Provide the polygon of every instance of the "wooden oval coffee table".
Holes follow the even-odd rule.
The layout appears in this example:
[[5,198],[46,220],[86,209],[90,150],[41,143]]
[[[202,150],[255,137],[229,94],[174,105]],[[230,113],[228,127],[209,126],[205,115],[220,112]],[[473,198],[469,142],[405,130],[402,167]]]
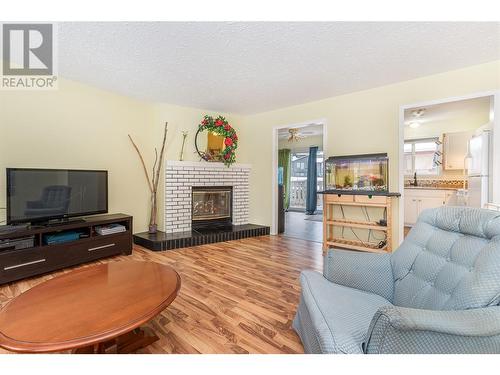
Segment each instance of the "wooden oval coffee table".
[[181,285],[180,277],[171,267],[153,262],[131,261],[118,261],[75,270],[44,282],[23,293],[8,303],[0,312],[0,346],[8,350],[19,352],[49,352],[69,350],[73,349],[76,353],[103,353],[115,348],[117,352],[132,352],[159,339],[156,335],[149,335],[139,327],[163,311],[176,297]]

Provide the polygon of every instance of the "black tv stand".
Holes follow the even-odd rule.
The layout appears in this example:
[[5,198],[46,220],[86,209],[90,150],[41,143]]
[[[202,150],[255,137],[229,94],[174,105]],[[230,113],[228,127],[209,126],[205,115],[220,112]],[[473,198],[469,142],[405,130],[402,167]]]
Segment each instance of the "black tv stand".
[[32,228],[45,227],[55,227],[63,225],[70,224],[84,223],[85,221],[84,219],[80,218],[63,218],[61,219],[57,219],[46,221],[36,222],[32,222],[31,225]]
[[13,233],[21,230],[25,230],[31,226],[28,224],[15,224],[13,225],[0,225],[0,235],[4,234]]
[[[13,241],[26,238],[33,239],[33,247],[18,249],[0,250],[0,285],[24,278],[38,275],[71,266],[115,255],[130,255],[132,251],[132,217],[124,214],[110,214],[106,215],[93,216],[41,226],[30,226],[7,232],[0,232],[0,241]],[[45,236],[68,231],[80,233],[80,238],[69,242],[50,244],[44,242]],[[100,226],[115,223],[125,226],[126,232],[107,235],[99,235],[95,229]]]

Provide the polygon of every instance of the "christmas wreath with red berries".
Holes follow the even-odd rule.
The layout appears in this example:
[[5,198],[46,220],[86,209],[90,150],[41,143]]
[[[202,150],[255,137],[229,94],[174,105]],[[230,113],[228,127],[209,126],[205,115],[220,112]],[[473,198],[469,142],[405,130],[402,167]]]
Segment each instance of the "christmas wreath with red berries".
[[[199,125],[198,132],[206,130],[218,135],[224,137],[224,143],[225,147],[217,157],[228,167],[236,161],[235,149],[236,151],[239,140],[235,131],[224,117],[220,115],[214,119],[212,116],[205,115],[203,119]],[[198,152],[204,160],[213,160],[213,156],[198,150]]]

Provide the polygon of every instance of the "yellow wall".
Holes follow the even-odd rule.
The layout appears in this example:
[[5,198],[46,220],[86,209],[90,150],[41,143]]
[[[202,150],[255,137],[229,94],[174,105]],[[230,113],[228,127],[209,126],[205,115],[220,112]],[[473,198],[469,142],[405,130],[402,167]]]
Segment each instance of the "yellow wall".
[[[110,170],[110,212],[122,212],[134,215],[135,231],[146,230],[148,218],[148,193],[141,166],[127,138],[127,133],[131,133],[144,151],[148,163],[152,162],[154,146],[161,142],[163,122],[168,120],[170,124],[166,159],[178,159],[182,139],[181,130],[190,131],[185,153],[185,160],[196,160],[193,137],[197,126],[205,110],[162,104],[145,103],[71,81],[60,80],[58,91],[0,91],[0,171],[7,167],[93,168]],[[250,215],[253,223],[271,225],[272,127],[277,125],[296,124],[324,117],[328,124],[326,156],[378,152],[388,152],[391,161],[390,170],[391,190],[396,190],[398,171],[398,127],[399,105],[409,104],[500,88],[500,61],[436,75],[250,116],[227,116],[238,131],[239,141],[237,162],[252,163]],[[5,175],[0,172],[0,207],[5,207]],[[160,189],[159,203],[163,203],[163,193]],[[159,215],[160,229],[164,219]],[[0,211],[0,221],[4,217]]]
[[[0,171],[4,171],[6,167],[105,169],[109,171],[109,213],[123,212],[134,216],[134,228],[135,232],[146,230],[149,216],[149,192],[139,160],[127,137],[129,132],[143,152],[148,166],[152,165],[155,146],[160,147],[164,121],[169,121],[166,158],[178,160],[182,138],[180,130],[190,130],[185,149],[185,160],[197,160],[194,151],[194,136],[197,125],[207,111],[170,105],[145,103],[79,83],[61,79],[57,91],[0,91]],[[5,172],[0,174],[0,207],[5,207],[5,193],[6,187]],[[158,200],[160,205],[159,227],[163,229],[163,183],[161,179]],[[0,221],[5,220],[5,210],[0,210]]]
[[[2,132],[0,147],[2,154],[0,161],[0,171],[7,167],[105,169],[109,171],[109,211],[134,214],[135,229],[145,229],[140,224],[147,216],[147,210],[144,204],[148,199],[148,194],[142,185],[143,179],[136,158],[127,138],[127,133],[134,133],[140,144],[152,143],[153,129],[150,125],[153,119],[150,105],[88,86],[60,79],[59,90],[49,91],[0,91],[0,125]],[[5,172],[0,174],[0,207],[5,207]]]
[[[179,160],[180,152],[182,145],[182,131],[188,131],[188,136],[185,143],[183,160],[190,161],[196,161],[200,160],[194,145],[194,140],[198,125],[205,114],[214,116],[223,115],[239,134],[242,121],[241,117],[229,114],[173,105],[159,103],[153,105],[153,122],[155,129],[155,137],[152,144],[149,145],[148,151],[153,158],[154,145],[160,146],[162,131],[162,127],[167,120],[168,122],[168,133],[166,147],[166,156],[165,160]],[[163,204],[164,200],[164,178],[162,173],[160,181],[160,187],[158,195],[159,209],[159,228],[163,228],[164,222],[164,208]],[[237,162],[242,163],[249,162],[240,157],[239,151],[245,148],[246,140],[238,140]],[[148,147],[145,142],[144,147]],[[146,184],[143,189],[147,189]]]
[[[196,161],[200,159],[195,149],[194,142],[195,135],[199,124],[205,114],[215,116],[220,115],[224,116],[232,126],[234,126],[238,133],[242,121],[242,117],[234,115],[206,110],[172,105],[161,103],[153,104],[154,122],[155,126],[162,127],[166,120],[169,122],[168,129],[168,134],[166,146],[167,151],[166,156],[166,160],[179,160],[180,152],[182,144],[182,131],[188,131],[188,136],[186,140],[184,152],[184,160],[191,161]],[[238,148],[242,147],[244,141],[238,143]],[[161,136],[161,128],[157,132]],[[236,162],[241,162],[240,157]]]
[[[328,127],[325,156],[349,154],[387,152],[390,158],[390,187],[394,192],[398,186],[398,142],[399,106],[437,99],[463,95],[500,88],[500,61],[484,64],[381,87],[263,113],[246,117],[240,131],[242,139],[250,145],[258,145],[258,152],[240,157],[252,160],[253,167],[251,177],[251,222],[263,224],[271,224],[272,133],[273,126],[302,123],[319,118],[326,118]],[[394,213],[397,220],[397,203],[394,209]],[[396,219],[395,232],[398,224]]]

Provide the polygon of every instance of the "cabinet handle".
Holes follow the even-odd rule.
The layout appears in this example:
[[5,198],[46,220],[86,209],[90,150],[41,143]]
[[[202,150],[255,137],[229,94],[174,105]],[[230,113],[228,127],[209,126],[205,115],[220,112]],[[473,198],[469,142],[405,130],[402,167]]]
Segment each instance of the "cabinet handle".
[[46,261],[46,259],[40,259],[38,260],[37,260],[20,264],[15,265],[6,267],[4,267],[4,271],[5,271],[22,267],[34,264],[41,263]]
[[115,243],[111,243],[113,244],[109,244],[96,247],[90,248],[87,250],[90,252],[106,248],[115,246]]

